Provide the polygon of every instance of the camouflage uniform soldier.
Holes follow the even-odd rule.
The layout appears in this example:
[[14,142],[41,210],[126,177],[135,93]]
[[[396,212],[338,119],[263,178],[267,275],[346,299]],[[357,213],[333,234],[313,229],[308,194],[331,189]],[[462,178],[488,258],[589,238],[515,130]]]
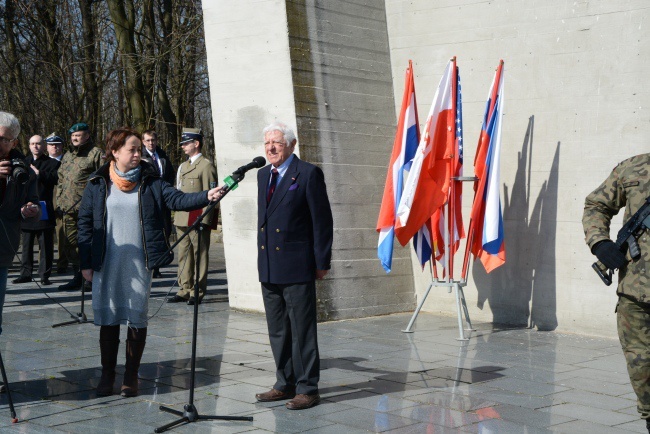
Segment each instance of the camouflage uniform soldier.
[[600,186],[587,196],[582,220],[587,242],[591,250],[604,265],[611,269],[619,269],[619,281],[617,292],[619,299],[617,306],[617,325],[620,340],[626,360],[631,383],[636,393],[638,409],[650,433],[650,289],[649,285],[650,269],[650,233],[646,230],[637,237],[641,255],[638,260],[632,261],[628,252],[621,251],[610,238],[609,230],[611,218],[625,206],[624,221],[628,220],[644,203],[650,192],[650,153],[635,156],[620,163]]
[[62,159],[58,174],[59,179],[57,189],[56,200],[58,213],[62,216],[62,221],[64,240],[63,245],[64,253],[73,268],[74,274],[73,280],[66,284],[59,286],[58,290],[75,290],[80,288],[82,281],[81,273],[79,269],[79,258],[77,248],[77,224],[79,204],[89,176],[100,167],[102,160],[102,151],[91,142],[88,124],[82,123],[76,123],[68,130],[71,144]]

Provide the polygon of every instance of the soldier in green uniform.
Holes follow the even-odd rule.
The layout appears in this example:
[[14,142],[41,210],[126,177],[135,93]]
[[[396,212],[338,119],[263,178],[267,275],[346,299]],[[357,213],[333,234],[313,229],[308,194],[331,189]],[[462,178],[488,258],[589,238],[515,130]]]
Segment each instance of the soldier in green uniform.
[[[190,234],[181,241],[178,246],[178,276],[179,292],[167,301],[171,303],[186,302],[190,305],[194,304],[194,289],[195,279],[198,279],[199,291],[199,304],[206,294],[211,226],[216,214],[216,208],[205,217],[202,224],[200,247],[200,259],[197,248],[198,240],[196,234]],[[217,184],[217,172],[215,166],[201,154],[203,138],[199,129],[183,129],[180,145],[189,159],[180,165],[177,174],[177,188],[185,193],[192,193],[214,188]],[[194,212],[175,211],[174,224],[179,236],[187,230],[204,210],[198,210]],[[199,260],[199,275],[195,276],[196,261]]]
[[61,165],[58,171],[58,182],[56,196],[57,210],[62,219],[63,235],[63,252],[73,269],[74,275],[73,279],[65,285],[59,286],[58,290],[75,290],[80,288],[82,282],[77,245],[77,225],[79,204],[89,176],[100,167],[102,160],[102,151],[93,145],[90,135],[89,126],[84,123],[76,123],[67,131],[70,135],[70,145],[61,160]]
[[587,196],[582,220],[587,243],[594,255],[606,266],[611,269],[618,269],[619,281],[617,289],[618,301],[616,311],[619,338],[626,360],[631,383],[637,396],[637,407],[641,417],[646,420],[646,426],[650,432],[650,289],[649,283],[650,271],[650,233],[646,230],[638,236],[637,240],[642,256],[636,260],[631,260],[628,252],[620,250],[610,238],[609,228],[612,217],[618,213],[621,208],[625,208],[624,221],[628,220],[644,203],[650,194],[650,152],[627,159],[616,166],[607,179],[595,190]]

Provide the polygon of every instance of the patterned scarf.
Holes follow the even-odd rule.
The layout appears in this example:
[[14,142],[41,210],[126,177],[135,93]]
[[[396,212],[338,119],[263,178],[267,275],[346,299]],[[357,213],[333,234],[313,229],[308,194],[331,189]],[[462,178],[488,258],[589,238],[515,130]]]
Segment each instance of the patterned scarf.
[[140,180],[141,176],[141,167],[139,166],[125,173],[121,172],[116,168],[115,161],[111,161],[110,164],[109,173],[110,179],[113,183],[116,186],[122,191],[130,191],[134,189],[137,184]]

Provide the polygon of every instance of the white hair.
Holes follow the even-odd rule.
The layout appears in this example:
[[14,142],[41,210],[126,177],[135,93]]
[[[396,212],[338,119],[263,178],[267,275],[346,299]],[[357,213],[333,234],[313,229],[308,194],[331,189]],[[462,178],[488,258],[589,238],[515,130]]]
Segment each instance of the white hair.
[[20,124],[16,116],[10,113],[6,112],[0,111],[0,126],[7,128],[10,132],[12,136],[11,138],[12,140],[17,138],[19,134],[21,129]]
[[267,126],[263,130],[263,134],[265,137],[267,133],[275,131],[280,131],[283,135],[285,140],[289,146],[296,140],[296,136],[294,132],[290,127],[285,124],[281,122],[276,121]]

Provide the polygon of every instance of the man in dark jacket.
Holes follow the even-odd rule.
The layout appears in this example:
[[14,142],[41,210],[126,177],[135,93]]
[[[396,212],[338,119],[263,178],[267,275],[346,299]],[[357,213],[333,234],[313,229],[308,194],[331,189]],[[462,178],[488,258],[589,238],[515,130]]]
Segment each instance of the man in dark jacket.
[[333,221],[323,173],[319,167],[303,161],[293,154],[297,142],[295,133],[284,124],[274,123],[263,129],[266,158],[271,164],[258,171],[258,269],[267,321],[270,343],[276,366],[276,382],[270,391],[256,394],[256,399],[263,402],[291,399],[285,406],[292,410],[300,410],[312,407],[320,402],[318,387],[320,364],[317,336],[317,321],[315,280],[324,278],[330,268],[333,233]]
[[[55,230],[57,242],[58,257],[57,260],[57,274],[65,274],[68,266],[68,260],[64,252],[65,244],[64,240],[65,234],[63,230],[63,222],[62,215],[55,212],[56,221]],[[63,157],[65,142],[63,138],[52,132],[45,140],[47,145],[47,151],[50,158],[56,160],[59,168]],[[53,195],[53,207],[55,211],[58,206],[56,202],[56,195]],[[57,184],[58,182],[58,168],[57,170]]]
[[2,319],[2,308],[5,298],[8,269],[11,265],[19,245],[21,220],[39,219],[40,211],[35,177],[33,173],[23,162],[24,155],[14,149],[20,129],[19,120],[12,114],[0,111],[0,334]]
[[[158,138],[155,130],[147,130],[143,132],[143,141],[144,149],[142,155],[142,159],[153,165],[158,171],[162,179],[171,185],[175,185],[176,181],[176,173],[170,160],[164,150],[158,147]],[[168,238],[171,232],[171,211],[166,209],[163,215],[165,236]],[[153,278],[163,277],[158,268],[153,269]]]
[[21,275],[12,283],[23,283],[32,281],[33,261],[34,241],[38,238],[39,250],[39,263],[38,272],[42,285],[51,285],[50,278],[53,260],[53,238],[55,223],[54,209],[52,204],[54,188],[57,181],[57,170],[60,163],[56,160],[49,157],[45,152],[46,144],[41,135],[35,135],[30,138],[29,146],[31,153],[24,161],[36,174],[38,193],[42,212],[41,219],[37,221],[22,223],[22,242]]

